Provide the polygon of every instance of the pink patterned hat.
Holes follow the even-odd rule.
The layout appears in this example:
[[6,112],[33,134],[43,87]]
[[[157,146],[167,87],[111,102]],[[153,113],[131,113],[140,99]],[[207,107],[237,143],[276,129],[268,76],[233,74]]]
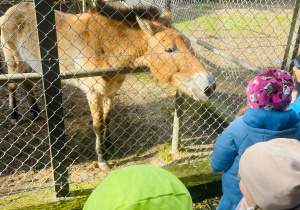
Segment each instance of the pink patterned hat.
[[291,101],[291,94],[294,87],[292,77],[289,73],[283,70],[277,69],[268,69],[259,74],[259,75],[250,81],[247,87],[247,97],[248,101],[253,108],[268,110],[283,111],[287,108]]

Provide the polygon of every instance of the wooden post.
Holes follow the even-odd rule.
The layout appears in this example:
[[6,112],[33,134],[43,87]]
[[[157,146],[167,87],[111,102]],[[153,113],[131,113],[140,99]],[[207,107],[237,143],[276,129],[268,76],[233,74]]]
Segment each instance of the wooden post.
[[173,128],[172,147],[172,151],[173,153],[177,153],[180,148],[181,140],[181,132],[180,132],[182,124],[182,117],[183,113],[182,106],[184,102],[184,100],[180,93],[179,94],[176,90],[175,108],[174,115]]
[[284,56],[281,69],[285,69],[291,73],[292,73],[293,64],[292,61],[298,54],[299,47],[300,41],[300,36],[299,38],[300,32],[300,20],[299,16],[300,4],[300,0],[297,0],[295,3],[295,7],[293,16],[291,24],[290,31],[288,38],[287,45]]
[[43,83],[47,117],[49,136],[50,151],[52,168],[53,168],[53,173],[56,197],[64,197],[69,195],[68,168],[66,161],[66,152],[65,131],[63,115],[61,88],[61,84],[59,76],[59,71],[58,54],[54,12],[53,8],[53,0],[35,0],[35,4],[37,25],[40,49],[43,77]]
[[61,12],[62,10],[62,0],[59,0],[59,4],[60,8],[59,6]]
[[82,0],[82,11],[84,14],[87,10],[86,5],[86,0]]
[[171,11],[171,0],[165,0],[165,8],[169,8]]

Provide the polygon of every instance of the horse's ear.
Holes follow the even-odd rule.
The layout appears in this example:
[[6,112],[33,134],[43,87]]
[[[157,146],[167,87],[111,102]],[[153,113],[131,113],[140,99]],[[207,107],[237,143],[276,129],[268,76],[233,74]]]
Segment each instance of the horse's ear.
[[137,16],[136,17],[137,21],[139,25],[142,30],[143,31],[147,33],[148,34],[152,35],[153,33],[153,31],[151,27],[151,22],[144,20],[143,20]]
[[167,6],[162,13],[161,17],[164,18],[168,19],[171,24],[173,21],[173,17],[169,8]]
[[160,22],[161,22],[166,26],[171,28],[173,25],[173,19],[170,9],[167,7],[162,13],[160,19],[161,19]]

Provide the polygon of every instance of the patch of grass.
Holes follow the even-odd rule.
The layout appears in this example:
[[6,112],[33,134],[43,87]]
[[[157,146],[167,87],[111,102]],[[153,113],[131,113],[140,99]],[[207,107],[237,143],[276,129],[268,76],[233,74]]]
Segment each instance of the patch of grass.
[[267,27],[270,23],[270,21],[264,16],[257,16],[237,15],[223,15],[219,17],[219,18],[221,22],[219,23],[222,25],[228,30],[241,30],[255,28],[260,28]]
[[211,5],[205,4],[195,4],[197,5],[193,5],[192,8],[195,9],[211,9]]
[[287,24],[290,24],[291,23],[291,19],[286,17],[277,16],[276,18],[279,22]]
[[[0,197],[1,209],[12,209],[35,210],[41,209],[45,210],[56,209],[64,210],[75,209],[81,210],[92,191],[102,180],[95,180],[91,181],[87,181],[79,183],[70,183],[71,196],[64,199],[54,199],[54,192],[53,188],[49,189],[38,189],[30,191],[12,195]],[[210,160],[206,159],[195,163],[182,165],[170,166],[164,167],[165,169],[178,176],[181,180],[187,187],[210,182],[221,178],[221,174],[215,173],[211,173],[211,170],[209,166]],[[218,199],[214,198],[207,199],[194,201],[194,209],[209,209],[214,210],[214,208],[218,203]],[[162,146],[162,151],[169,151],[171,148],[171,144],[166,144]],[[185,154],[184,150],[179,152],[180,153]],[[201,171],[205,174],[200,174],[199,171]]]
[[220,200],[220,197],[214,197],[212,198],[207,198],[200,201],[196,202],[193,203],[193,210],[216,210]]
[[77,183],[75,184],[70,184],[71,194],[75,197],[69,197],[66,199],[60,200],[56,200],[54,190],[53,188],[49,189],[45,188],[46,189],[39,189],[21,193],[7,196],[0,197],[0,203],[4,209],[14,209],[33,210],[42,209],[46,210],[55,209],[65,210],[70,209],[81,209],[87,199],[89,195],[92,191],[102,180],[93,180],[93,181]]
[[169,118],[173,118],[174,116],[173,112],[174,114],[174,109],[168,105],[164,104],[162,104],[161,103],[160,108],[166,112],[166,117]]
[[163,161],[171,162],[173,159],[172,154],[168,152],[171,150],[171,143],[166,143],[168,144],[164,144],[161,148],[159,152],[159,158],[160,156]]
[[149,77],[147,73],[137,73],[136,76],[140,81],[145,81],[145,84],[150,83],[154,83],[156,80],[156,78],[153,78]]
[[238,32],[245,31],[258,30],[256,29],[264,30],[261,32],[268,33],[273,33],[277,31],[273,29],[279,26],[283,27],[290,25],[291,20],[292,16],[278,16],[275,18],[270,18],[265,16],[259,15],[229,15],[225,14],[220,16],[208,14],[201,14],[192,20],[179,22],[175,24],[176,28],[181,31],[188,34],[195,30],[195,28],[201,28],[201,30],[212,32],[217,31],[224,34],[226,30],[234,31]]
[[211,31],[209,32],[214,31],[217,29],[217,22],[218,18],[216,17],[209,19],[205,19],[201,21],[199,21],[199,25],[202,27],[208,28],[205,30]]
[[193,28],[197,26],[198,24],[197,22],[193,21],[183,21],[185,22],[175,23],[175,26],[174,24],[175,28],[184,33],[189,34],[193,31],[189,28]]
[[160,159],[162,159],[164,161],[168,162],[172,162],[179,158],[180,157],[184,156],[186,153],[187,152],[183,149],[181,149],[177,152],[179,153],[174,154],[172,151],[172,144],[170,143],[166,143],[168,144],[164,144],[161,148],[158,155]]

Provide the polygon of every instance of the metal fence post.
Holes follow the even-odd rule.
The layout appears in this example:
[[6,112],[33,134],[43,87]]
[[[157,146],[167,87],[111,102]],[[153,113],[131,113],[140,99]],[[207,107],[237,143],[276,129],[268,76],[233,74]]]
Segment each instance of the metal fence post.
[[69,193],[68,173],[66,159],[66,153],[65,130],[63,118],[63,113],[61,89],[61,84],[59,74],[58,52],[57,45],[57,41],[55,23],[55,17],[53,7],[53,0],[35,0],[37,25],[40,48],[42,68],[43,72],[43,82],[47,116],[48,120],[48,125],[50,149],[51,161],[53,169],[53,174],[55,187],[56,197],[66,197]]
[[286,69],[290,72],[292,72],[293,65],[292,63],[292,59],[296,57],[298,55],[298,51],[300,42],[300,36],[299,38],[300,32],[300,20],[299,16],[300,4],[300,0],[297,0],[295,4],[295,7],[293,16],[291,24],[290,31],[288,38],[287,45],[284,56],[281,69]]

